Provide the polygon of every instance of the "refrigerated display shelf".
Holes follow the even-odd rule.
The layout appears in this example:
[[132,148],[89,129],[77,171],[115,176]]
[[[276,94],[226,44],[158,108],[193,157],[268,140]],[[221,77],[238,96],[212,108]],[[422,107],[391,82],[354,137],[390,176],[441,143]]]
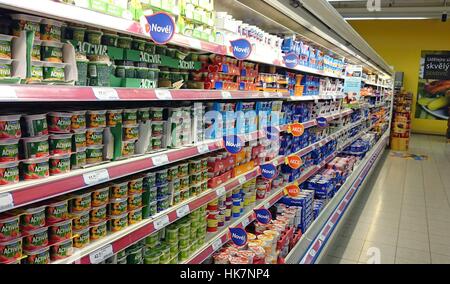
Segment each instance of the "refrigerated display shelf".
[[336,196],[328,203],[319,216],[313,223],[309,229],[305,232],[300,240],[285,259],[285,262],[291,264],[299,264],[297,263],[308,264],[313,263],[319,256],[330,236],[352,200],[354,195],[358,188],[368,175],[368,174],[376,165],[387,143],[388,135],[386,132],[382,137],[366,156],[359,164],[338,192]]
[[[146,33],[138,22],[105,14],[84,8],[48,0],[19,1],[13,0],[0,0],[0,7],[6,9],[17,11],[30,13],[42,16],[100,28],[147,39],[150,39],[150,35]],[[187,48],[223,55],[232,56],[230,45],[222,45],[189,37],[176,33],[168,43]],[[321,76],[344,79],[344,76],[319,70],[304,66],[299,65],[294,68],[289,68],[283,63],[282,54],[280,53],[278,58],[269,58],[262,56],[251,55],[247,60],[265,64],[275,65],[275,66]]]

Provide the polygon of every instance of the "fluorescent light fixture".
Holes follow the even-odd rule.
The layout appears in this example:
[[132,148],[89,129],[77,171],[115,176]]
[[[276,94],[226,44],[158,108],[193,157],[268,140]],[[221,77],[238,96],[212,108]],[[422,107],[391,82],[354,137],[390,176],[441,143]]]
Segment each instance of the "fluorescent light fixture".
[[427,17],[344,17],[345,20],[420,20],[431,19],[433,18]]

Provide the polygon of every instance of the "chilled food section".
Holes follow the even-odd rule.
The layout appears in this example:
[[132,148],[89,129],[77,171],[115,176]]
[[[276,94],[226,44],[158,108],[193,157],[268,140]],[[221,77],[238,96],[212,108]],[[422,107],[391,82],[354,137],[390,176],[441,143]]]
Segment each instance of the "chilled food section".
[[[20,1],[0,0],[2,21],[0,25],[0,101],[12,107],[0,112],[0,264],[184,264],[264,264],[314,262],[305,244],[319,237],[327,239],[329,231],[319,230],[337,207],[342,215],[351,199],[342,198],[357,193],[356,179],[361,183],[386,145],[393,103],[389,77],[384,72],[364,71],[358,82],[359,96],[349,96],[345,71],[349,64],[338,54],[297,36],[280,37],[233,17],[232,13],[216,11],[214,0],[131,1]],[[330,229],[338,223],[328,222]]]

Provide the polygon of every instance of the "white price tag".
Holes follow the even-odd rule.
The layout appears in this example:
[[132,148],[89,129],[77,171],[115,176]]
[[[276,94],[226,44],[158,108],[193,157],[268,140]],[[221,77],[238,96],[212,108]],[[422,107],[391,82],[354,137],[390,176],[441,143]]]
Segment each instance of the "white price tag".
[[241,185],[247,182],[247,180],[245,176],[243,176],[239,178],[239,182]]
[[176,212],[178,218],[181,218],[185,216],[190,213],[190,209],[188,204],[185,205],[177,209]]
[[0,86],[0,100],[4,100],[8,101],[9,100],[16,99],[18,98],[14,88],[10,86]]
[[10,209],[14,207],[14,201],[12,196],[10,193],[0,194],[0,212],[2,212]]
[[197,148],[199,153],[202,154],[207,153],[209,152],[209,148],[207,144],[201,144],[203,145],[198,145]]
[[217,189],[216,192],[217,196],[219,197],[224,195],[225,193],[226,195],[226,191],[225,187],[221,187]]
[[107,169],[103,169],[91,172],[90,172],[83,174],[83,178],[86,185],[92,185],[101,183],[109,181],[110,177]]
[[267,209],[269,209],[271,207],[270,202],[268,202],[264,204],[264,208]]
[[154,157],[152,157],[152,161],[155,166],[160,166],[169,162],[168,156],[166,154],[162,154]]
[[191,48],[200,50],[202,49],[201,42],[200,40],[193,38],[188,38],[188,42]]
[[342,212],[342,211],[338,209],[336,212],[339,216]]
[[270,93],[265,91],[264,90],[263,95],[265,98],[269,98],[270,97]]
[[311,257],[314,257],[315,256],[317,252],[313,249],[311,249],[310,253],[309,253]]
[[89,257],[91,264],[98,264],[110,257],[114,255],[113,249],[111,244],[110,244],[90,254],[89,253]]
[[280,98],[284,97],[283,96],[283,93],[281,92],[277,92],[277,96]]
[[228,91],[223,91],[221,92],[222,98],[227,99],[231,99],[232,97],[231,93]]
[[242,222],[242,224],[244,228],[248,226],[250,222],[251,221],[247,218],[245,218]]
[[214,251],[216,251],[222,247],[222,242],[221,238],[220,238],[216,240],[212,243],[212,247]]
[[160,100],[172,100],[172,96],[170,91],[168,90],[160,89],[156,89],[155,92],[156,97]]
[[118,100],[120,99],[117,92],[114,88],[100,87],[93,87],[92,89],[96,98],[99,100],[107,100],[105,101],[114,100]]
[[157,230],[159,230],[163,228],[169,224],[170,223],[168,215],[164,215],[153,222],[154,228]]
[[317,96],[313,96],[314,100],[314,101],[316,104],[319,103],[319,97]]

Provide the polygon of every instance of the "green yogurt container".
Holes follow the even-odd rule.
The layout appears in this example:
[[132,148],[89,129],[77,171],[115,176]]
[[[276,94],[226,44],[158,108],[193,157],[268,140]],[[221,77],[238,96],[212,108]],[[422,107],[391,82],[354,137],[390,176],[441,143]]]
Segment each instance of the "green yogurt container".
[[10,59],[12,58],[11,51],[11,42],[13,37],[11,36],[0,34],[0,58],[3,59]]
[[88,72],[90,79],[94,78],[97,80],[90,80],[94,83],[91,84],[91,86],[110,86],[110,74],[111,68],[107,62],[95,61],[97,62],[92,61],[88,63]]
[[43,73],[44,81],[58,81],[62,82],[65,81],[65,65],[60,63],[56,63],[46,62],[45,61],[43,69]]
[[3,78],[9,78],[11,77],[12,69],[12,64],[11,66],[12,60],[8,59],[0,59],[0,79]]
[[155,50],[156,54],[163,55],[167,55],[167,48],[168,50],[167,46],[163,45],[155,45]]
[[25,30],[26,31],[33,31],[34,33],[34,38],[38,40],[39,40],[41,36],[40,29],[40,23],[42,20],[42,18],[34,16],[23,14],[10,14],[9,16],[11,17],[12,21],[11,25],[12,35],[15,36],[20,37],[21,32]]
[[61,22],[50,19],[43,19],[41,22],[40,26],[41,40],[53,41],[57,41],[57,42],[61,41],[61,34],[62,34],[61,30],[63,23]]
[[21,175],[23,180],[32,180],[45,178],[49,176],[49,158],[47,157],[42,157],[44,158],[40,158],[23,160],[21,166]]
[[101,44],[101,40],[103,33],[103,32],[95,30],[86,30],[86,36],[87,42],[88,42],[95,45],[99,45]]
[[71,154],[65,154],[61,155],[55,155],[50,157],[49,161],[49,165],[50,175],[52,176],[69,172],[71,168]]
[[70,154],[72,149],[72,135],[74,134],[53,134],[49,136],[50,155],[55,155]]
[[24,126],[25,124],[24,131],[24,136],[29,137],[40,136],[49,134],[48,133],[48,132],[47,114],[36,114],[32,115],[25,115],[23,116]]
[[175,226],[170,226],[165,229],[165,237],[166,241],[173,243],[174,242],[178,242],[179,228]]
[[145,45],[145,52],[149,53],[150,54],[155,54],[156,48],[155,44],[151,42],[146,42]]
[[102,37],[101,41],[103,45],[112,46],[116,47],[118,43],[119,36],[115,34],[108,33],[104,33]]
[[45,157],[49,156],[49,148],[48,135],[44,135],[46,136],[30,137],[26,137],[22,138],[22,143],[24,151],[23,153],[25,158],[36,158]]
[[125,49],[131,49],[132,45],[132,40],[134,40],[130,37],[123,36],[119,36],[118,40],[117,47]]
[[146,47],[146,42],[145,40],[137,39],[133,39],[132,42],[132,49],[141,51],[145,51]]
[[86,164],[86,149],[80,149],[80,150],[71,154],[71,166],[72,170],[81,168],[85,166]]
[[66,38],[69,39],[81,42],[84,42],[86,30],[87,29],[83,27],[69,26],[71,27],[66,27],[65,31],[66,35]]
[[137,67],[136,70],[136,78],[141,79],[146,79],[148,78],[149,68],[143,67]]
[[34,40],[34,41],[31,53],[31,60],[34,61],[40,61],[41,59],[41,46],[42,42],[39,40]]
[[33,82],[41,82],[44,78],[44,63],[39,61],[32,61],[31,66],[31,76],[30,81]]
[[147,264],[160,264],[161,252],[155,251],[147,251],[147,252],[144,257],[144,263]]
[[76,62],[78,73],[78,78],[75,84],[79,86],[87,86],[88,84],[88,66],[89,60],[77,60]]
[[96,146],[91,146],[86,148],[86,163],[89,164],[94,164],[99,163],[103,161],[103,145],[94,145]]
[[63,53],[62,48],[63,50],[63,44],[59,42],[47,41],[42,41],[41,44],[41,57],[42,61],[57,63],[62,63],[63,61]]

